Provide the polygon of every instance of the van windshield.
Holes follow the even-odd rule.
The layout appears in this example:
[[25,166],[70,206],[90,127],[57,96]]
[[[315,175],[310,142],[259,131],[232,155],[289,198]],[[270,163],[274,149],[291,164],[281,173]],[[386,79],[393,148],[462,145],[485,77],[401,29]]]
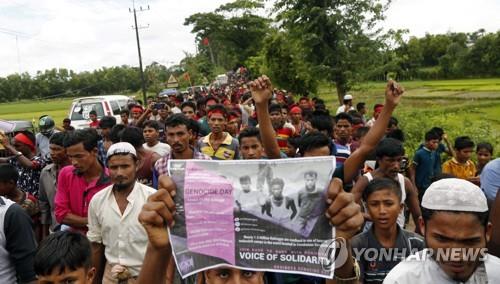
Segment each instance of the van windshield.
[[77,103],[73,109],[72,112],[70,120],[88,120],[90,111],[95,110],[99,119],[103,117],[104,116],[104,112],[103,107],[101,102],[89,102],[85,103]]

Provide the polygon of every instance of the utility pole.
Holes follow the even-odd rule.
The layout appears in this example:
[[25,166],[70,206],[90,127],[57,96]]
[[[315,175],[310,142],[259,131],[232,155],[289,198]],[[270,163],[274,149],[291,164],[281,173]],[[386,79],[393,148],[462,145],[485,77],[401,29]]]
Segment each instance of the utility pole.
[[147,101],[146,86],[143,69],[142,62],[141,50],[140,45],[139,34],[138,30],[141,28],[146,28],[150,26],[139,27],[137,24],[137,19],[136,12],[142,12],[150,10],[149,5],[148,5],[147,9],[143,9],[141,5],[138,11],[136,10],[135,5],[135,1],[133,0],[133,9],[129,8],[129,12],[133,12],[134,18],[134,26],[131,28],[134,28],[136,33],[137,48],[138,48],[139,63],[141,79],[143,98],[143,102],[145,105]]

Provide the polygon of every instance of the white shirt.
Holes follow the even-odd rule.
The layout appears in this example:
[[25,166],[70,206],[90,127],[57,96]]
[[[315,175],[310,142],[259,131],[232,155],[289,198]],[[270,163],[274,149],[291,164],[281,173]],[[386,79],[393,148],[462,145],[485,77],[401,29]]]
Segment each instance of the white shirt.
[[340,106],[337,110],[336,114],[342,113],[346,112],[346,113],[351,110],[355,110],[354,107],[351,106],[350,108],[346,110],[346,109],[345,105],[341,105],[343,106]]
[[[417,253],[418,259],[413,255],[402,261],[392,269],[383,282],[385,284],[393,284],[432,283],[449,284],[460,283],[449,278],[445,272],[441,269],[436,261],[432,260],[428,254],[428,250],[424,249],[423,251]],[[484,277],[487,276],[488,283],[500,283],[500,259],[487,253],[484,264],[486,271],[486,275],[480,271],[482,270],[478,268],[468,280],[466,284],[486,283]],[[427,252],[427,256],[422,256],[426,254]]]
[[170,153],[171,149],[170,145],[166,144],[167,143],[158,142],[155,146],[151,147],[148,146],[146,142],[145,144],[144,142],[143,147],[146,149],[154,152],[158,154],[162,157],[169,153]]
[[371,119],[367,121],[366,126],[369,127],[373,127],[374,124],[376,120],[373,116]]
[[105,256],[108,263],[112,266],[119,264],[127,267],[132,276],[138,276],[143,262],[148,242],[148,238],[145,230],[138,220],[139,214],[148,197],[155,192],[155,189],[136,182],[133,189],[127,198],[128,203],[123,215],[121,213],[112,190],[113,185],[107,187],[94,195],[89,205],[88,214],[88,228],[87,237],[91,242],[102,243],[105,248]]

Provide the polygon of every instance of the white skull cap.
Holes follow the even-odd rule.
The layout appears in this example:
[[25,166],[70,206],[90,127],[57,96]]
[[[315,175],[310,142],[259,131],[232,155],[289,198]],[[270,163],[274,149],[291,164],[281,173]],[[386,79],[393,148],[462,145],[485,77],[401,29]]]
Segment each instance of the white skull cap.
[[422,207],[427,209],[434,210],[469,212],[486,212],[488,209],[486,197],[485,195],[479,187],[468,181],[462,179],[452,178],[445,178],[431,184],[426,190],[422,199]]
[[137,158],[137,154],[135,149],[130,143],[124,142],[120,142],[111,145],[107,152],[107,156],[108,160],[111,156],[118,154],[124,155],[125,154],[131,154]]

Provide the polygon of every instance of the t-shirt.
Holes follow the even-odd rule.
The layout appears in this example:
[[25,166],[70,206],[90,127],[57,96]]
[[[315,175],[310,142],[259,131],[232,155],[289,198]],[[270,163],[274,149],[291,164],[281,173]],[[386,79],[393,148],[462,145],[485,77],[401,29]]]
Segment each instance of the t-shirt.
[[413,162],[416,166],[415,181],[417,187],[421,194],[431,183],[431,178],[441,173],[441,166],[439,163],[439,154],[435,151],[431,151],[425,147],[417,150],[413,158]]
[[344,162],[348,159],[351,154],[351,149],[350,144],[346,144],[344,145],[333,141],[333,146],[334,144],[336,151],[336,155],[335,153],[337,167],[338,167],[344,164]]
[[401,229],[398,225],[398,231],[394,247],[390,248],[384,248],[375,237],[373,225],[372,228],[366,232],[355,236],[351,241],[353,255],[357,260],[360,266],[361,273],[360,278],[364,283],[382,283],[387,274],[402,260],[412,254],[424,249],[425,245],[422,237],[414,233]]
[[242,190],[238,190],[235,196],[235,200],[236,204],[240,210],[247,212],[256,213],[258,213],[265,201],[265,197],[263,193],[260,191],[252,190],[249,192],[245,192]]
[[226,132],[226,138],[222,142],[217,149],[214,149],[210,143],[210,137],[212,133],[206,136],[199,139],[197,144],[197,148],[199,151],[215,160],[232,160],[239,159],[239,144],[237,139],[233,138],[230,134]]
[[465,179],[475,177],[476,173],[476,167],[474,163],[470,160],[469,160],[464,164],[459,163],[455,158],[452,158],[444,163],[442,167],[443,174],[444,173],[452,174],[458,178]]
[[285,153],[288,152],[288,142],[287,144],[288,138],[293,136],[293,130],[287,127],[282,127],[284,128],[277,129],[276,132],[276,137],[278,145],[280,149],[280,151],[285,152]]
[[158,142],[160,143],[158,143],[152,147],[149,147],[146,142],[145,144],[144,142],[143,147],[146,149],[154,152],[161,156],[163,156],[167,154],[168,153],[170,153],[171,149],[170,145],[167,145],[169,144]]

